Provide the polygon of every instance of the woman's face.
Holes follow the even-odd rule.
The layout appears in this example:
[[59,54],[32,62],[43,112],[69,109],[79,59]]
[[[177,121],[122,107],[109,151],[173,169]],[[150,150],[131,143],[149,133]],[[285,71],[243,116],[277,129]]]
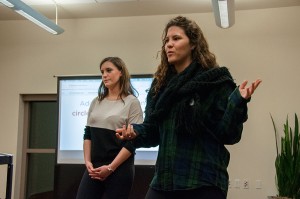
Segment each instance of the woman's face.
[[100,70],[102,74],[102,80],[106,88],[112,89],[119,85],[119,80],[122,75],[121,71],[111,62],[110,61],[106,61],[100,66]]
[[183,29],[177,26],[171,26],[168,30],[166,35],[165,42],[165,50],[167,57],[169,63],[174,65],[176,70],[180,72],[192,62],[191,53],[193,47],[190,45],[190,41]]

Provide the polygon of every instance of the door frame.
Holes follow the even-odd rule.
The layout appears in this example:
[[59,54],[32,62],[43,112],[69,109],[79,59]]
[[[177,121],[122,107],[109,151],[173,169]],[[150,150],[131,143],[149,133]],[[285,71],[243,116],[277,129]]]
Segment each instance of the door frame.
[[26,196],[26,187],[28,160],[28,155],[34,153],[55,153],[57,149],[32,149],[28,148],[29,144],[29,138],[28,140],[29,135],[30,119],[30,102],[39,102],[46,101],[57,102],[57,94],[20,94],[19,101],[19,112],[18,129],[17,146],[17,150],[15,172],[15,184],[14,188],[15,198],[24,199]]

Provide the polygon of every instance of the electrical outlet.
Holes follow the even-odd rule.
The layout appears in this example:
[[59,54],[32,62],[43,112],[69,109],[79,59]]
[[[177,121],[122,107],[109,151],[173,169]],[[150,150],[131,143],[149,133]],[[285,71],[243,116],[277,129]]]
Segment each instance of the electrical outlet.
[[260,180],[256,180],[256,189],[262,189],[262,181]]
[[243,184],[243,189],[249,189],[249,181],[246,179],[244,179]]

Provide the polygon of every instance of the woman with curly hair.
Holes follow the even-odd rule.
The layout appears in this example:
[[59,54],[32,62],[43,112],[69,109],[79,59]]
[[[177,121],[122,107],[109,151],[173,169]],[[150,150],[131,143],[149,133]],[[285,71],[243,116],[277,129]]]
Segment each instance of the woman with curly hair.
[[154,176],[145,199],[175,199],[179,198],[200,199],[226,199],[228,190],[228,175],[227,168],[229,163],[230,155],[225,145],[231,145],[240,141],[244,123],[247,119],[247,104],[255,90],[262,81],[258,79],[247,88],[247,80],[237,87],[228,69],[217,64],[215,55],[209,51],[209,46],[199,26],[193,21],[185,17],[179,16],[170,20],[164,29],[161,53],[161,61],[154,75],[154,79],[147,97],[147,103],[145,111],[145,121],[141,124],[133,124],[116,130],[116,136],[120,139],[132,139],[135,147],[150,147],[159,146]]

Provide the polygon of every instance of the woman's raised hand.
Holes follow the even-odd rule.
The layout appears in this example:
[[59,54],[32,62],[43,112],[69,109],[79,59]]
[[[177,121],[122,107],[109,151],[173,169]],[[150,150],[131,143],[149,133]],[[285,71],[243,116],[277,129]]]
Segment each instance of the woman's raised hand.
[[239,89],[241,96],[245,99],[246,99],[250,98],[256,89],[262,81],[263,80],[257,79],[256,81],[252,82],[252,84],[248,87],[246,87],[246,86],[248,82],[246,79],[239,87]]

